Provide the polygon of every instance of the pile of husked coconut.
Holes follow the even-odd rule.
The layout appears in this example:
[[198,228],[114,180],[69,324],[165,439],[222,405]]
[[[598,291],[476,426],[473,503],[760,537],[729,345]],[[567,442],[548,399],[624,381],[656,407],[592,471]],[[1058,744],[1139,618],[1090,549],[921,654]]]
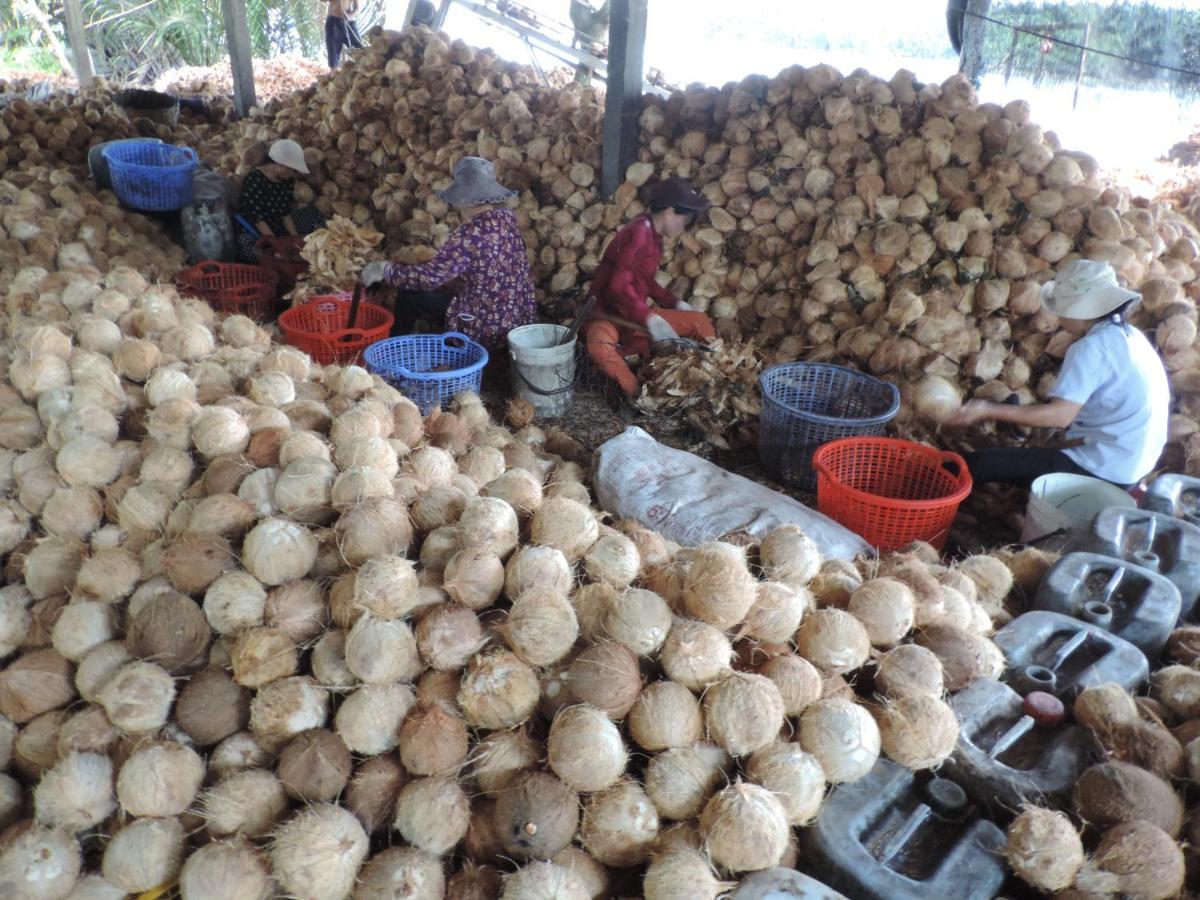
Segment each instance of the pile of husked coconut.
[[505,430],[470,393],[429,416],[361,367],[319,367],[245,317],[218,318],[208,306],[122,267],[95,279],[85,265],[57,271],[4,258],[0,280],[7,288],[0,354],[0,560],[0,895],[33,898],[110,898],[178,882],[184,900],[293,896],[317,898],[590,898],[641,893],[650,900],[717,897],[744,873],[796,861],[794,832],[816,816],[829,785],[861,779],[882,753],[915,770],[936,766],[953,751],[959,727],[943,696],[1004,667],[990,634],[1013,584],[1034,582],[1049,560],[1033,550],[1008,559],[977,555],[948,568],[927,545],[865,564],[823,558],[799,528],[784,526],[750,547],[722,541],[684,550],[630,521],[614,522],[592,506],[581,446],[556,429]]

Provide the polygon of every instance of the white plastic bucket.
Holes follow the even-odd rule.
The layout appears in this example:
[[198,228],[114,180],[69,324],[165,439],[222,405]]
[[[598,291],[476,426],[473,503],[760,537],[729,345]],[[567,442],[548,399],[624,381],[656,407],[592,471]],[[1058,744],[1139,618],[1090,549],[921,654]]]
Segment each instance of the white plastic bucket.
[[575,338],[564,344],[558,344],[570,329],[560,325],[534,324],[513,329],[507,336],[512,365],[512,390],[514,395],[525,399],[533,405],[537,419],[564,415],[571,405],[576,362],[575,352],[576,342]]
[[1047,550],[1062,549],[1071,538],[1086,528],[1100,511],[1112,506],[1133,507],[1137,504],[1126,491],[1108,482],[1087,476],[1063,473],[1043,475],[1033,482],[1021,534],[1021,541],[1026,543],[1057,531],[1064,533],[1039,544]]

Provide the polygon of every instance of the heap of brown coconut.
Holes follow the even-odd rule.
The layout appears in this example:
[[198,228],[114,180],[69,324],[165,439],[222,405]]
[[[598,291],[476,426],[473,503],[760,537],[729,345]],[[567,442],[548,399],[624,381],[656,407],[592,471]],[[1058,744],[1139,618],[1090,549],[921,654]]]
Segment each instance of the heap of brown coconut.
[[[494,161],[499,179],[521,193],[515,211],[533,260],[535,282],[547,299],[587,282],[611,233],[643,209],[638,191],[654,179],[676,176],[690,179],[714,204],[707,220],[668,249],[664,281],[675,294],[711,316],[727,343],[752,337],[768,363],[804,359],[848,364],[896,382],[904,399],[897,426],[903,433],[926,437],[964,398],[1045,398],[1070,339],[1041,307],[1038,288],[1062,264],[1079,256],[1110,261],[1123,281],[1146,297],[1136,321],[1149,332],[1171,373],[1175,406],[1166,466],[1179,471],[1200,461],[1200,374],[1196,301],[1200,294],[1200,241],[1192,225],[1168,207],[1107,186],[1093,156],[1061,147],[1054,132],[1031,121],[1027,102],[982,103],[961,74],[940,84],[921,84],[906,70],[884,79],[860,69],[846,75],[827,65],[793,66],[769,78],[757,74],[719,88],[696,84],[663,98],[648,95],[640,118],[639,157],[610,199],[599,192],[602,104],[593,87],[545,87],[534,71],[418,27],[403,34],[379,32],[349,65],[232,127],[202,131],[198,146],[207,164],[236,178],[262,160],[267,141],[288,136],[304,144],[319,209],[383,231],[387,246],[440,245],[454,225],[453,213],[437,197],[458,157],[475,154]],[[735,403],[705,402],[719,421],[710,433],[732,432],[742,413]]]
[[723,541],[683,550],[633,522],[611,520],[593,506],[582,447],[562,431],[531,424],[511,433],[470,393],[424,418],[407,398],[360,367],[320,367],[243,316],[224,317],[125,266],[92,278],[85,266],[22,266],[3,259],[0,278],[7,287],[0,356],[0,790],[0,881],[21,896],[52,898],[140,893],[177,881],[188,900],[297,894],[319,898],[405,896],[599,897],[643,878],[648,899],[715,897],[746,872],[797,862],[794,832],[817,816],[829,785],[861,779],[882,753],[915,770],[937,766],[953,749],[958,727],[944,697],[1002,664],[987,635],[1011,582],[1001,561],[979,556],[947,568],[927,546],[862,566],[824,559],[800,529],[785,525],[751,546]]

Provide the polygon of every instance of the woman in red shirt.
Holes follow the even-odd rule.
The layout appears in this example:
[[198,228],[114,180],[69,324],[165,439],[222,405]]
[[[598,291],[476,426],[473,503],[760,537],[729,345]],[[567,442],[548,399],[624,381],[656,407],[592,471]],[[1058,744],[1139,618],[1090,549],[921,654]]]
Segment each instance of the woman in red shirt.
[[[662,257],[664,237],[676,237],[709,208],[710,203],[681,178],[669,178],[654,185],[647,193],[647,212],[630,221],[613,237],[596,269],[590,289],[596,300],[595,313],[584,329],[590,358],[604,374],[616,381],[626,396],[636,396],[639,383],[624,359],[626,354],[650,355],[652,344],[681,337],[704,339],[716,337],[711,321],[657,283],[655,277]],[[658,308],[650,308],[650,299],[655,301]]]

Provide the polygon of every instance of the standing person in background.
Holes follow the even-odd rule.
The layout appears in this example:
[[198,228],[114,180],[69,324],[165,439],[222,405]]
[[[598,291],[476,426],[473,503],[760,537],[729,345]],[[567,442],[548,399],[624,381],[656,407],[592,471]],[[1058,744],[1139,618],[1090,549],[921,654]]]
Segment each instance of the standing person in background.
[[325,21],[325,38],[329,67],[333,69],[338,67],[343,49],[359,49],[365,46],[354,19],[359,9],[359,0],[321,0],[322,3],[328,3],[329,7]]
[[[569,14],[574,30],[573,44],[588,53],[605,56],[610,17],[610,0],[570,0]],[[575,81],[587,85],[591,83],[592,70],[584,65],[578,65],[575,72]]]

